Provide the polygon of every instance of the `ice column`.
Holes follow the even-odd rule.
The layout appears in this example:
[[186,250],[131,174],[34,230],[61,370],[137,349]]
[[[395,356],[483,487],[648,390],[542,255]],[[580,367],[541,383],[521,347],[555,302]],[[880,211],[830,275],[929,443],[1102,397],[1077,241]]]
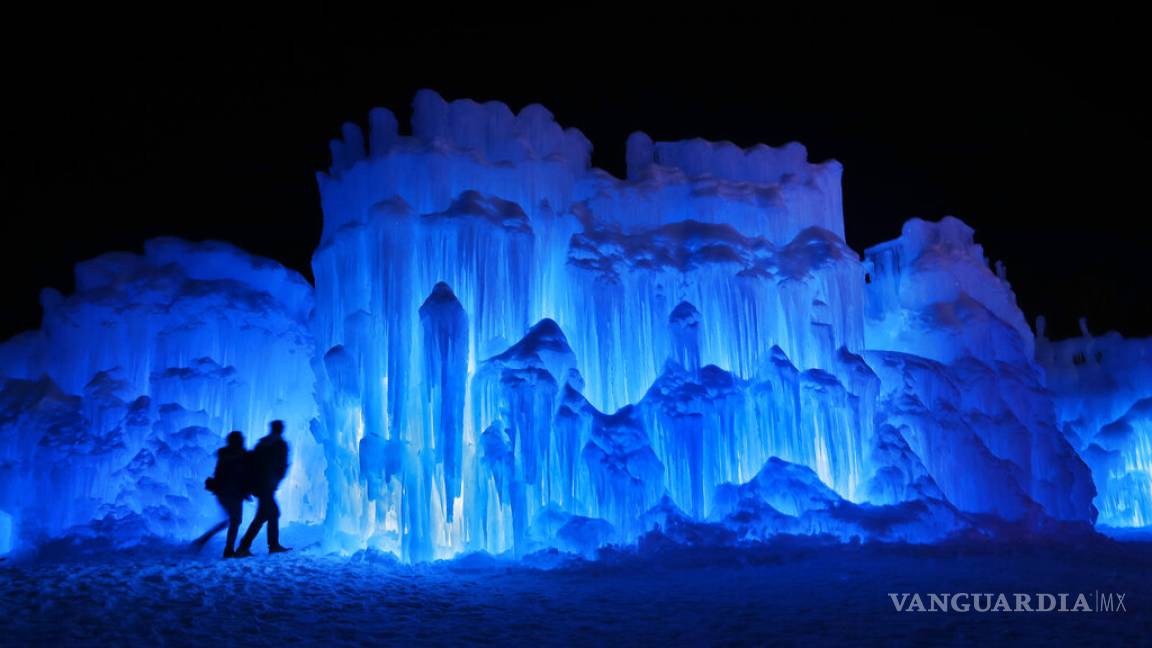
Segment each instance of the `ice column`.
[[468,325],[466,313],[449,286],[439,281],[419,310],[424,346],[425,402],[430,412],[425,418],[429,425],[426,443],[435,447],[436,461],[442,468],[446,520],[450,523],[453,519],[453,502],[461,495],[461,481],[463,434],[463,416],[467,378],[468,348]]

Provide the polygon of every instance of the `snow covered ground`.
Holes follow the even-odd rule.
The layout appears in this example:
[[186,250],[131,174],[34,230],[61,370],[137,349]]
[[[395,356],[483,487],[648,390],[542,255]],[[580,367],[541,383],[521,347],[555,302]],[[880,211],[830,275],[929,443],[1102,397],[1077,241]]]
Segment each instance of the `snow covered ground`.
[[[1144,643],[1151,629],[1152,543],[1099,540],[1071,546],[1022,545],[1008,546],[947,545],[935,546],[824,544],[812,539],[784,540],[753,548],[717,550],[648,546],[641,553],[610,553],[597,562],[568,561],[549,554],[514,563],[477,555],[450,562],[405,566],[378,552],[338,558],[305,547],[290,554],[233,561],[217,560],[214,545],[199,556],[156,550],[0,563],[0,644],[9,645],[313,645],[511,644],[530,645],[708,645],[781,643],[807,645],[881,642],[980,645],[1049,641],[1128,645]],[[1125,613],[897,613],[887,592],[961,592],[1125,592]]]

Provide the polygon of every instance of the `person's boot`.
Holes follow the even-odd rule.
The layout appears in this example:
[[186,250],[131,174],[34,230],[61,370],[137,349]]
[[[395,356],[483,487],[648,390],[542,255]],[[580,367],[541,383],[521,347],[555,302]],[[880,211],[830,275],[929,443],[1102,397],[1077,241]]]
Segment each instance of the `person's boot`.
[[291,551],[291,548],[288,548],[281,545],[277,545],[275,546],[269,547],[268,552],[270,554],[282,553]]
[[229,547],[226,547],[223,554],[223,558],[226,559],[235,558],[235,550]]
[[253,555],[249,548],[242,546],[235,551],[232,558],[240,558],[253,557]]

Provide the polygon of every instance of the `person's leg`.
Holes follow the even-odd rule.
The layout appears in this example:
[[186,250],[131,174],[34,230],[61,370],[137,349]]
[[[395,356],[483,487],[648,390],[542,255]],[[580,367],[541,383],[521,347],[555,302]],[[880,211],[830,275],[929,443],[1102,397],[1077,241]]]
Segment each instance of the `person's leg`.
[[228,515],[228,523],[225,550],[224,552],[225,558],[234,554],[234,548],[239,529],[242,519],[242,500],[238,498],[225,503],[225,510]]
[[246,552],[250,551],[251,546],[267,518],[267,505],[266,503],[269,498],[258,495],[258,505],[255,517],[241,540],[238,552]]
[[267,538],[269,549],[280,548],[278,520],[280,512],[273,494],[267,498],[269,503],[268,517]]
[[192,541],[191,546],[197,551],[201,549],[218,533],[226,528],[227,528],[228,523],[227,519],[214,526],[205,533]]

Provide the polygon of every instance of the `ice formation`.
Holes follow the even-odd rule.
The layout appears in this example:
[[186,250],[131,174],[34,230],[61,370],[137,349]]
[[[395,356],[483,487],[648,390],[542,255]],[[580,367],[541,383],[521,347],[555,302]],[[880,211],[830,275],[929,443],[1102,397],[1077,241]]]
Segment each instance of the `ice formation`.
[[1082,337],[1052,342],[1044,336],[1044,321],[1038,321],[1037,358],[1046,375],[1046,383],[1054,399],[1057,419],[1066,438],[1078,450],[1091,468],[1098,493],[1096,500],[1100,524],[1118,527],[1146,527],[1152,525],[1152,339],[1126,339],[1114,332],[1101,336],[1092,336],[1085,321],[1081,321]]
[[311,363],[313,349],[308,324],[313,292],[303,278],[275,263],[218,243],[193,244],[173,239],[150,240],[143,254],[111,253],[77,266],[75,294],[66,297],[46,289],[41,298],[44,311],[42,329],[19,336],[0,346],[0,507],[11,546],[16,538],[30,545],[61,536],[92,535],[121,539],[151,535],[180,538],[196,536],[220,518],[217,504],[203,489],[203,479],[211,473],[222,434],[236,428],[257,439],[272,418],[283,418],[295,453],[283,504],[287,517],[318,520],[325,513],[324,456],[308,431],[316,412]]
[[895,428],[923,463],[949,501],[967,512],[991,513],[1011,521],[1048,515],[1071,520],[1093,520],[1093,485],[1089,471],[1059,431],[1053,401],[1044,388],[1042,372],[1033,361],[1034,340],[1001,268],[994,274],[973,238],[973,231],[957,219],[947,217],[934,224],[915,219],[906,222],[901,238],[866,250],[864,259],[869,281],[864,297],[868,365],[882,378],[877,423]]
[[384,108],[370,112],[368,133],[351,123],[331,145],[332,167],[318,175],[325,227],[313,260],[315,289],[291,271],[220,244],[153,240],[142,255],[110,254],[78,267],[75,295],[45,294],[43,327],[0,346],[0,552],[77,532],[188,538],[213,518],[215,504],[199,485],[222,435],[234,427],[255,438],[271,418],[286,419],[294,462],[281,496],[286,522],[322,523],[327,547],[348,552],[371,546],[416,562],[479,550],[520,556],[548,546],[588,555],[604,544],[632,542],[654,530],[676,538],[752,540],[781,532],[926,542],[987,527],[990,519],[1033,530],[1053,520],[1092,524],[1099,506],[1103,522],[1149,524],[1148,363],[1101,367],[1107,386],[1084,369],[1054,370],[1070,350],[1032,336],[1000,267],[993,273],[968,227],[956,219],[908,222],[899,238],[858,255],[844,243],[838,162],[810,163],[801,144],[741,149],[729,142],[656,142],[641,132],[628,138],[626,179],[590,167],[591,143],[535,104],[515,113],[502,103],[449,102],[426,90],[415,101],[410,136]]

